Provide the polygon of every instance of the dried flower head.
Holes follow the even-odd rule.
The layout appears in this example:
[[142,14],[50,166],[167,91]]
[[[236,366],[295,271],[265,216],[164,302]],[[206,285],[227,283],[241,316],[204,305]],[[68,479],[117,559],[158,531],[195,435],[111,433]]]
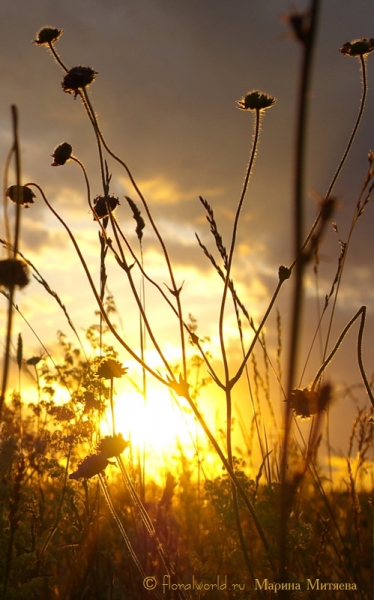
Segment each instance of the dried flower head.
[[98,219],[101,219],[105,217],[109,216],[108,207],[111,213],[114,211],[120,203],[118,197],[110,196],[106,198],[103,196],[98,196],[93,200],[95,212]]
[[313,390],[308,390],[308,388],[300,389],[296,388],[291,392],[291,396],[290,403],[292,408],[296,416],[302,419],[309,419],[313,415],[317,414],[319,410],[318,394]]
[[242,110],[263,111],[272,106],[276,103],[276,99],[273,97],[261,92],[256,90],[249,92],[240,100],[237,103],[238,108]]
[[120,433],[112,436],[107,436],[100,440],[100,442],[97,448],[98,452],[99,452],[108,458],[118,456],[129,446],[130,442],[124,440],[122,434]]
[[18,259],[12,258],[7,258],[9,259],[0,260],[0,285],[5,287],[10,288],[17,286],[20,288],[24,288],[29,282],[29,277],[28,268],[26,263]]
[[374,50],[374,39],[361,38],[350,42],[346,42],[340,49],[341,53],[346,56],[352,56],[354,57],[367,55]]
[[61,84],[64,92],[70,93],[74,93],[74,97],[76,97],[80,88],[88,87],[94,80],[97,74],[94,70],[89,67],[78,66],[72,68],[65,76]]
[[78,466],[77,470],[73,473],[69,475],[69,479],[78,479],[80,478],[89,479],[98,474],[102,473],[109,464],[111,464],[103,454],[88,455]]
[[116,360],[110,358],[103,361],[99,367],[97,371],[98,376],[101,378],[107,379],[120,378],[126,373],[128,369],[122,366],[120,362]]
[[63,33],[63,29],[60,30],[56,28],[48,27],[50,26],[46,26],[41,28],[37,34],[36,39],[32,42],[38,45],[48,45],[55,42],[59,40]]
[[292,272],[290,271],[292,270],[283,265],[281,265],[278,270],[278,273],[279,281],[282,283],[286,280],[290,278]]
[[61,166],[65,164],[70,158],[72,153],[72,147],[69,143],[65,142],[63,143],[62,143],[56,147],[52,156],[54,159],[54,163],[53,161],[52,166]]
[[18,203],[28,209],[29,205],[34,203],[35,194],[33,192],[30,188],[26,186],[21,186],[13,185],[8,187],[6,191],[6,196],[10,198],[14,203]]

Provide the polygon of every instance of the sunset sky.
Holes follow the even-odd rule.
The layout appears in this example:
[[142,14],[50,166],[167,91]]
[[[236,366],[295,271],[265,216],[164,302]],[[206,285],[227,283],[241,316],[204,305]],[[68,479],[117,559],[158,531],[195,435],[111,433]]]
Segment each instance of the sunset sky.
[[[3,0],[0,7],[1,33],[0,157],[2,166],[12,143],[10,105],[18,105],[24,182],[36,182],[76,235],[97,284],[99,278],[98,227],[89,211],[82,173],[72,161],[61,167],[51,167],[53,150],[60,142],[69,142],[89,173],[92,197],[102,193],[95,138],[80,101],[61,89],[63,72],[45,48],[30,44],[44,24],[65,30],[56,47],[67,67],[89,66],[99,73],[88,91],[109,146],[129,165],[166,242],[179,286],[184,282],[182,297],[186,319],[190,312],[198,321],[198,335],[209,337],[217,366],[220,362],[217,321],[222,288],[220,279],[196,243],[195,232],[219,260],[199,196],[206,198],[214,209],[219,229],[227,248],[252,141],[253,116],[237,109],[236,102],[249,90],[258,89],[278,98],[276,105],[264,114],[259,150],[239,229],[233,272],[237,291],[256,324],[261,319],[277,282],[279,264],[289,265],[293,259],[292,236],[292,187],[296,100],[301,50],[281,18],[293,7],[304,10],[307,2],[231,0],[65,0],[59,3],[46,0]],[[338,52],[344,42],[374,35],[374,8],[371,0],[329,0],[322,3],[311,103],[306,193],[307,221],[311,224],[345,148],[358,111],[361,94],[361,76],[358,61]],[[60,296],[80,333],[94,322],[96,307],[81,267],[65,232],[38,194],[33,206],[22,212],[21,250]],[[331,344],[363,303],[368,309],[363,358],[369,379],[374,371],[372,342],[374,330],[373,241],[373,206],[369,204],[355,231],[340,292]],[[369,91],[366,110],[354,147],[333,194],[338,198],[337,222],[341,239],[345,239],[368,166],[367,153],[374,148],[374,56],[368,56]],[[16,303],[48,348],[55,352],[57,329],[70,334],[63,312],[39,284],[35,282],[17,294]],[[114,294],[126,339],[138,347],[138,319],[124,275],[110,255],[108,259],[109,290]],[[346,339],[328,374],[339,390],[361,383],[356,358],[357,324]],[[177,361],[177,323],[151,288],[146,301],[151,321],[174,365]],[[138,200],[124,171],[110,160],[111,192],[121,200],[115,216],[137,249],[135,223],[123,195]],[[330,227],[320,257],[319,289],[322,301],[331,288],[339,254],[338,238]],[[340,422],[331,439],[336,453],[346,448],[356,402],[340,393],[331,415]],[[159,247],[147,222],[144,234],[144,263],[160,285],[170,283]],[[307,354],[316,319],[315,285],[311,266],[307,272],[303,357]],[[289,281],[277,302],[283,321],[283,350],[286,359],[292,285]],[[30,355],[43,352],[32,334],[17,317],[13,334],[22,333]],[[239,343],[231,308],[227,314],[226,332],[230,343],[232,360],[238,359]],[[319,365],[317,351],[301,384],[307,386]],[[276,339],[276,316],[274,312],[266,329],[270,347]],[[353,390],[360,406],[370,406],[364,389]],[[4,328],[6,305],[4,297],[0,306]],[[121,351],[121,362],[129,364],[127,353]],[[1,239],[6,235],[1,214]],[[7,184],[15,183],[13,170]]]

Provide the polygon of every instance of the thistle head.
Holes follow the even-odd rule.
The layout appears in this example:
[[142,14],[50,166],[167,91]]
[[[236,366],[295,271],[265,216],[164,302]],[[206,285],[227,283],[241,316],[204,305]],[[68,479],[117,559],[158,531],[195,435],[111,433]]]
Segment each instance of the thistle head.
[[120,378],[126,373],[128,369],[122,366],[120,362],[114,359],[108,358],[103,361],[100,365],[97,371],[98,377],[106,379]]
[[75,99],[80,89],[89,86],[93,82],[95,78],[98,73],[89,67],[79,66],[71,68],[65,76],[61,84],[64,92],[69,93],[74,93]]
[[102,473],[110,462],[103,454],[99,453],[100,454],[90,455],[88,456],[78,465],[77,470],[69,475],[69,479],[81,479],[79,478],[89,479],[97,475]]
[[265,93],[263,93],[257,90],[253,90],[255,91],[248,92],[242,99],[237,102],[237,107],[242,110],[248,110],[252,111],[261,112],[273,106],[276,102],[275,98]]
[[65,142],[55,148],[54,152],[52,155],[54,161],[51,166],[61,166],[65,164],[71,157],[72,153],[72,147],[69,143]]
[[121,433],[111,436],[107,436],[101,439],[97,448],[97,451],[107,458],[118,456],[129,446],[130,442],[125,440],[124,439]]
[[105,198],[105,196],[97,196],[93,201],[94,205],[95,215],[95,219],[101,219],[109,216],[109,212],[113,212],[117,207],[120,203],[118,198],[113,196],[108,196],[110,197]]
[[46,26],[39,30],[33,43],[39,46],[44,45],[48,45],[53,43],[59,40],[63,33],[63,29],[59,29]]
[[374,38],[366,39],[368,38],[362,38],[350,42],[346,42],[340,49],[341,53],[346,56],[355,57],[366,56],[374,50]]

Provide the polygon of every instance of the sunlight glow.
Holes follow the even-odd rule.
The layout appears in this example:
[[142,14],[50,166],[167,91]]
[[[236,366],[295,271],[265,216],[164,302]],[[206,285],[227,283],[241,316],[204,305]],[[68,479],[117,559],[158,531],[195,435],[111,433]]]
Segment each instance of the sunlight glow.
[[[195,454],[194,444],[200,444],[198,430],[194,417],[186,406],[179,407],[176,400],[172,398],[168,390],[164,389],[149,388],[146,401],[139,392],[133,391],[120,393],[115,399],[115,409],[116,433],[122,432],[124,438],[131,441],[133,454],[145,453],[148,458],[147,463],[147,470],[153,473],[162,465],[162,467],[177,454],[180,454],[180,449],[190,460]],[[111,415],[109,409],[106,415],[106,422],[102,424],[106,434],[111,434]]]

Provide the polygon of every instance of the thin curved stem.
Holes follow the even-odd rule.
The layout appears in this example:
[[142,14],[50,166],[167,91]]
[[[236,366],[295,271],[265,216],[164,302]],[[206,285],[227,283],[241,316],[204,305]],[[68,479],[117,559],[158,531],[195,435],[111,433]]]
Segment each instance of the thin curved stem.
[[179,320],[183,368],[183,375],[185,380],[187,375],[187,369],[185,343],[182,307],[180,297],[181,288],[177,288],[170,260],[166,246],[150,212],[148,205],[135,180],[127,164],[112,151],[107,144],[101,130],[95,113],[93,109],[89,98],[85,89],[83,87],[82,91],[84,96],[84,105],[90,117],[91,121],[94,125],[95,130],[108,154],[124,168],[130,180],[144,207],[149,220],[161,246],[167,265],[172,286],[172,292],[176,299]]
[[[255,113],[254,135],[249,162],[246,171],[245,177],[241,194],[237,208],[234,221],[232,236],[228,258],[224,286],[221,303],[219,318],[219,336],[225,374],[226,386],[228,389],[229,376],[230,378],[226,351],[224,339],[223,326],[224,317],[227,294],[229,288],[229,284],[232,264],[236,241],[237,232],[240,215],[252,170],[257,151],[260,129],[261,111],[257,109]],[[229,427],[229,422],[226,426]]]
[[55,49],[53,42],[48,42],[48,45],[49,49],[54,57],[56,61],[67,74],[69,71],[69,70],[63,62]]
[[39,191],[48,207],[60,222],[66,230],[72,242],[80,260],[86,274],[87,278],[99,307],[102,312],[105,321],[109,329],[114,336],[130,355],[151,374],[159,381],[168,387],[170,387],[170,382],[167,381],[145,363],[141,359],[121,337],[113,326],[106,312],[102,302],[94,284],[90,273],[84,258],[78,245],[71,231],[67,225],[49,203],[43,191],[39,185],[35,183],[28,184],[35,186]]
[[349,330],[356,320],[361,316],[361,320],[359,330],[357,342],[357,349],[358,363],[361,375],[372,406],[374,407],[374,397],[364,369],[362,354],[362,345],[364,328],[365,328],[367,306],[362,306],[347,324],[340,335],[332,350],[319,369],[315,376],[310,390],[314,390],[322,376],[325,370],[334,357],[342,343]]
[[[367,79],[367,72],[365,58],[362,56],[358,56],[362,67],[362,79],[363,87],[359,110],[352,132],[345,150],[330,184],[325,197],[325,201],[330,197],[353,144],[355,138],[362,118],[366,102],[368,88]],[[322,207],[315,220],[302,246],[302,250],[306,250],[305,249],[313,235],[321,219],[323,212],[323,207]],[[290,267],[291,271],[294,267],[297,259],[296,257]]]

